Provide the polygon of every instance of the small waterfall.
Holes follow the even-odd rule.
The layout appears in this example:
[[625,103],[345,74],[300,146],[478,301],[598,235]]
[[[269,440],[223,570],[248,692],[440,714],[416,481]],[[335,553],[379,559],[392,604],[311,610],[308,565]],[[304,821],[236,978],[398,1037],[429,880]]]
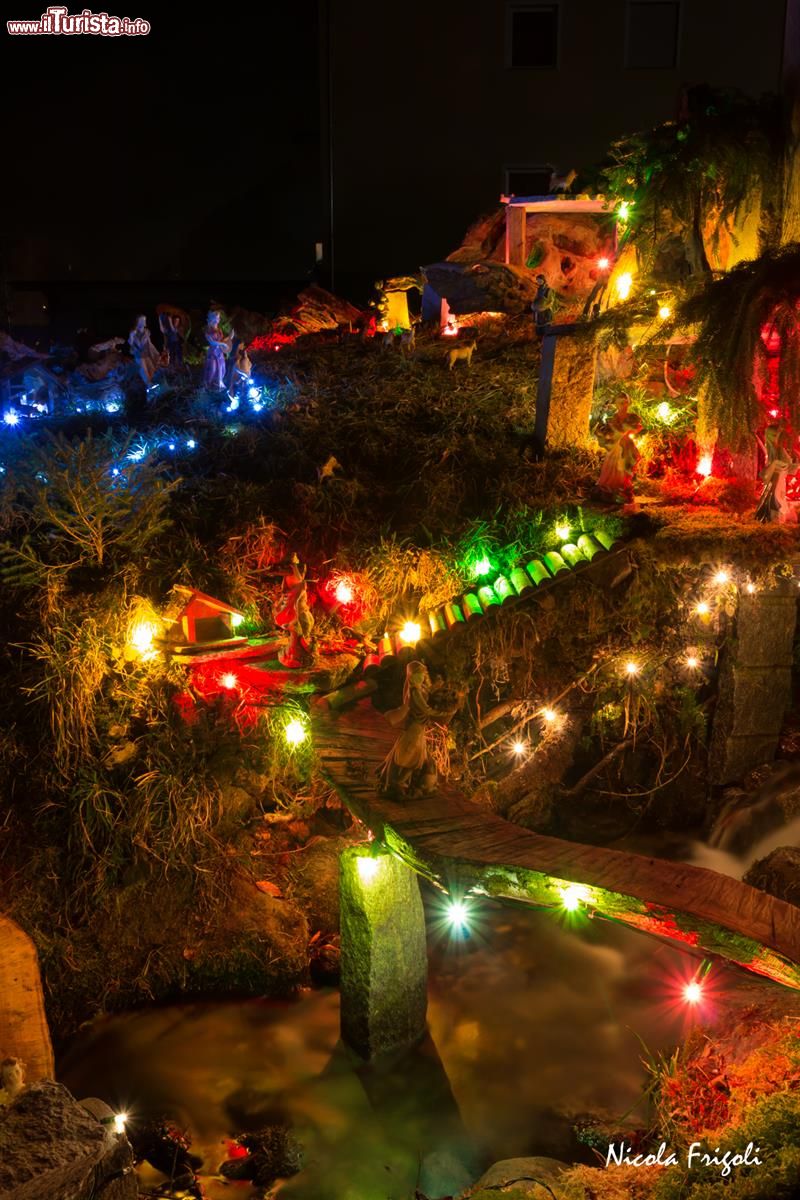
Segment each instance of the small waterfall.
[[746,792],[739,792],[725,805],[715,823],[706,843],[694,843],[688,860],[692,863],[738,879],[742,878],[753,864],[780,847],[800,845],[800,814],[787,820],[783,801],[800,792],[800,763],[778,763],[765,783],[749,804]]

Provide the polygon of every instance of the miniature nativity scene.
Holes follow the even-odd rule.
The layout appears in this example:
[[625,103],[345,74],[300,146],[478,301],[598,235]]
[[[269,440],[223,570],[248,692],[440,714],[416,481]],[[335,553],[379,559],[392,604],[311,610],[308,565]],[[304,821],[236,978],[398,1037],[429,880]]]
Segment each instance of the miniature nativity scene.
[[[0,760],[9,783],[0,936],[0,1197],[127,1200],[184,1197],[485,1200],[494,1195],[709,1200],[723,1186],[742,1200],[796,1195],[800,1117],[800,712],[797,701],[800,468],[800,158],[779,104],[696,89],[680,119],[616,142],[585,188],[571,171],[549,196],[505,196],[446,259],[381,281],[359,306],[311,284],[288,312],[269,316],[212,298],[197,310],[167,302],[82,346],[38,348],[3,335],[0,352],[3,613],[9,629]],[[671,1139],[677,1151],[708,1144],[708,1160],[675,1175],[658,1153]]]

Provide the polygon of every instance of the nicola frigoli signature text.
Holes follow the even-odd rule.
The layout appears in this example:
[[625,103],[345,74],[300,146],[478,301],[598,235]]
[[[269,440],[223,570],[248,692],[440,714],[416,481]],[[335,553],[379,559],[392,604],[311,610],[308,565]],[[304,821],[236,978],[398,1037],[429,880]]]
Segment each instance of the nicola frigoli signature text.
[[638,1167],[659,1166],[666,1167],[677,1166],[683,1161],[688,1169],[707,1168],[718,1168],[720,1175],[727,1178],[736,1167],[763,1165],[759,1156],[761,1149],[750,1141],[742,1152],[722,1151],[717,1146],[713,1151],[700,1142],[693,1142],[680,1156],[668,1148],[665,1142],[661,1143],[656,1153],[642,1154],[633,1154],[633,1148],[623,1143],[609,1143],[605,1166],[622,1165]]

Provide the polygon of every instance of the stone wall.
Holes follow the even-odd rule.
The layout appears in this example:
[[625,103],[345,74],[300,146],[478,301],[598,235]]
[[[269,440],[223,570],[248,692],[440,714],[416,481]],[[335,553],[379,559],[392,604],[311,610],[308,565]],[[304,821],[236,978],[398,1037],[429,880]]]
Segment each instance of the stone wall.
[[793,651],[797,603],[797,587],[790,581],[772,591],[740,596],[735,635],[724,652],[719,684],[719,696],[714,720],[710,752],[710,781],[715,784],[726,784],[739,780],[753,768],[774,758],[783,721],[791,699]]

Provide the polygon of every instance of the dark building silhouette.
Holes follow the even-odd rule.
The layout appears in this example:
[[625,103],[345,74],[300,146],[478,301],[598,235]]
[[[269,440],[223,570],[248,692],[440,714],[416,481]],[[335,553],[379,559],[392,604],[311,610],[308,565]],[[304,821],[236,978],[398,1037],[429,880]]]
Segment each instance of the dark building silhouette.
[[551,169],[589,171],[616,137],[675,117],[684,89],[703,83],[757,94],[780,91],[787,0],[457,0],[412,0],[403,5],[379,5],[370,0],[322,0],[320,19],[323,169],[326,190],[327,258],[336,286],[345,287],[349,278],[406,271],[450,253],[474,217],[496,205],[501,193],[536,194],[547,193]]

